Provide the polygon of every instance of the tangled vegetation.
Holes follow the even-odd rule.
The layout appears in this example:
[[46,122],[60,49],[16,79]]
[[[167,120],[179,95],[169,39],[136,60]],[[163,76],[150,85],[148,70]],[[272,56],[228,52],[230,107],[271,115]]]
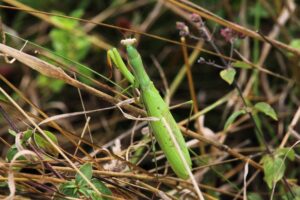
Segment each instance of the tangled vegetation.
[[0,140],[1,144],[0,175],[0,199],[88,199],[97,200],[120,199],[241,199],[246,200],[275,199],[300,199],[299,165],[300,117],[300,30],[299,7],[295,0],[217,1],[155,0],[69,1],[1,0],[0,5],[1,15],[0,32],[1,36],[0,51],[1,55],[0,72]]

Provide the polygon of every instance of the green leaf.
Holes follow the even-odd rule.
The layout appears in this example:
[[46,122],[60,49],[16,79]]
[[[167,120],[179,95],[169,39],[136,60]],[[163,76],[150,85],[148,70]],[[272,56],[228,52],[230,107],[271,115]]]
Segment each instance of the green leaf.
[[[32,130],[29,130],[29,129],[22,133],[23,135],[23,137],[21,139],[22,142],[26,142],[32,135]],[[15,137],[17,134],[14,130],[10,129],[8,129],[9,134],[10,134]]]
[[300,39],[294,39],[290,42],[290,46],[294,48],[300,49]]
[[277,121],[278,119],[276,113],[272,107],[268,104],[264,102],[258,102],[260,103],[256,103],[254,107],[259,111],[263,113],[268,116]]
[[[101,194],[112,195],[112,193],[110,189],[102,182],[99,180],[95,178],[94,177],[91,181],[100,192]],[[101,199],[106,200],[110,200],[111,198],[104,197]]]
[[17,134],[14,130],[10,129],[8,129],[8,133],[15,137]]
[[[68,31],[54,28],[55,29],[52,29],[50,33],[50,37],[52,42],[52,45],[56,53],[60,55],[76,61],[80,61],[85,58],[89,51],[91,46],[90,40],[87,37],[83,32],[79,36],[79,34],[74,35]],[[79,27],[75,30],[80,31],[81,31]]]
[[[70,15],[71,16],[77,18],[79,18],[83,16],[84,12],[84,10],[82,9],[77,9],[73,11],[72,11]],[[74,21],[78,22],[77,21],[77,20],[72,20]],[[73,19],[69,19],[71,20]]]
[[26,142],[30,137],[31,139],[31,137],[33,134],[32,130],[28,129],[24,132],[22,139],[22,142]]
[[259,194],[255,193],[251,193],[253,192],[249,193],[248,192],[247,199],[250,200],[263,200],[261,196]]
[[240,61],[235,61],[237,62],[233,62],[232,65],[234,67],[246,69],[251,69],[252,67],[248,64],[244,62]]
[[[80,187],[79,192],[88,198],[94,200],[110,200],[111,198],[104,197],[100,196],[92,189],[88,187],[86,186],[88,185],[80,185]],[[98,190],[101,194],[112,195],[112,193],[109,188],[106,187],[106,185],[97,179],[93,178],[91,181],[91,182]],[[84,180],[80,180],[81,182]]]
[[[74,29],[79,24],[77,20],[70,19],[63,17],[55,16],[51,16],[50,18],[52,22],[60,27],[70,30]],[[78,13],[76,10],[69,16],[76,17],[81,17],[82,13],[83,14],[82,10],[78,10],[80,11]],[[59,15],[65,15],[64,13],[55,11],[52,13]],[[74,16],[71,15],[73,14]],[[80,14],[81,11],[81,15]]]
[[253,5],[255,6],[250,7],[249,10],[249,15],[255,17],[257,15],[259,15],[260,18],[268,18],[270,15],[270,13],[266,11],[266,9],[259,3],[255,4]]
[[273,157],[272,157],[269,155],[265,155],[262,159],[261,161],[263,165],[264,173],[264,179],[270,189],[272,189],[274,183],[278,182],[283,176],[286,168],[285,164],[282,158],[277,156]]
[[89,191],[90,191],[92,190],[85,186],[80,186],[78,192],[82,194],[90,199],[89,197],[91,196]]
[[[50,31],[50,35],[52,46],[56,53],[64,57],[66,57],[77,62],[79,62],[85,59],[90,50],[91,44],[90,40],[82,29],[79,25],[78,21],[70,19],[59,17],[51,17],[52,21],[65,29],[54,28]],[[77,70],[87,76],[92,77],[93,73],[89,70],[80,66],[77,66]],[[81,17],[84,12],[82,9],[77,9],[71,13],[71,16],[76,17]],[[79,76],[80,81],[89,84],[92,82],[87,79],[84,79],[83,77]],[[72,33],[72,30],[76,30],[76,34]],[[62,86],[59,83],[58,86]]]
[[[298,39],[292,39],[292,40],[289,45],[294,48],[299,49],[300,49],[300,39],[296,38]],[[293,57],[294,55],[294,54],[289,52],[286,54],[290,57]]]
[[227,68],[229,69],[225,69],[220,72],[220,75],[223,80],[225,80],[230,86],[233,82],[236,74],[236,70],[233,68]]
[[3,190],[4,187],[5,189],[8,188],[8,183],[6,182],[0,182],[0,188]]
[[277,156],[285,158],[283,157],[287,156],[288,159],[292,161],[294,161],[295,157],[295,151],[293,149],[289,148],[279,148],[278,150],[277,148],[274,154]]
[[[58,152],[48,141],[44,137],[39,135],[40,134],[34,134],[34,139],[37,146],[42,149],[46,152],[56,157],[57,157],[59,153]],[[58,145],[58,143],[57,139],[55,135],[49,131],[44,131],[45,134],[57,145]]]
[[77,187],[74,181],[67,181],[69,182],[62,183],[59,188],[59,191],[63,194],[70,197],[79,197],[79,195],[77,191]]
[[[12,145],[8,150],[6,154],[6,158],[9,163],[18,152],[18,150],[15,145]],[[27,159],[23,156],[21,156],[16,159],[18,160],[25,160]]]
[[[50,78],[43,75],[39,75],[37,78],[37,83],[40,88],[44,88],[42,89],[45,90],[45,88],[49,88],[51,91],[52,92],[57,93],[61,91],[65,84],[65,82],[61,80],[57,79]],[[50,92],[46,90],[48,94]]]
[[106,199],[104,198],[103,197],[98,195],[94,190],[90,189],[86,190],[84,194],[85,194],[85,196],[92,199],[93,200],[102,200]]
[[292,188],[292,190],[294,193],[296,197],[296,199],[294,200],[300,200],[300,186],[294,185]]
[[[92,176],[92,164],[90,163],[86,163],[80,167],[80,171],[85,175],[88,180],[91,180]],[[75,179],[77,184],[81,186],[85,186],[87,184],[86,182],[80,174],[76,174],[76,175]]]
[[9,162],[13,159],[14,155],[18,152],[17,147],[16,149],[15,145],[12,145],[8,150],[6,156],[7,161]]
[[240,111],[236,111],[230,115],[230,116],[227,120],[224,126],[224,130],[228,128],[237,118],[238,117],[241,115],[246,114],[246,111],[244,110],[238,110]]

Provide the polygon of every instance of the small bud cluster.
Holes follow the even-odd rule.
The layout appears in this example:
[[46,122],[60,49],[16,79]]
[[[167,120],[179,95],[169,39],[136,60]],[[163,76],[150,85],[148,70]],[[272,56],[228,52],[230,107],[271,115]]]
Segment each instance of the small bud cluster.
[[205,24],[205,23],[202,19],[198,14],[193,13],[193,14],[190,15],[190,19],[192,23],[196,26],[199,33],[199,37],[202,39],[206,40],[207,41],[211,39],[210,33],[209,35],[206,29]]
[[245,37],[245,35],[239,32],[237,32],[227,27],[222,29],[221,29],[220,33],[223,38],[228,42],[234,42],[232,41],[238,38],[239,39],[244,39]]
[[195,23],[202,23],[203,22],[201,18],[198,14],[192,13],[190,16],[191,21]]
[[[190,22],[192,22],[194,24],[198,31],[198,36],[196,36],[190,33],[189,28],[184,22],[176,22],[176,27],[179,31],[180,36],[188,36],[195,39],[203,39],[206,41],[210,41],[212,40],[212,36],[208,31],[205,25],[205,23],[202,19],[198,14],[193,13],[193,14],[190,15]],[[245,37],[245,35],[239,32],[233,30],[227,27],[222,29],[221,29],[220,33],[223,38],[224,38],[226,42],[231,42],[231,43],[236,39],[244,39]]]
[[188,36],[190,34],[188,26],[183,22],[176,22],[176,30],[177,28],[180,32],[179,31],[180,36]]

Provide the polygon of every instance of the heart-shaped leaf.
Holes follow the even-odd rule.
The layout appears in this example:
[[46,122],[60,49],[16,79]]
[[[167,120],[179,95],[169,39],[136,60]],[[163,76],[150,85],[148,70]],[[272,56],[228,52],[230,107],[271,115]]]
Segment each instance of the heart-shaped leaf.
[[227,68],[229,69],[225,69],[220,72],[220,75],[223,80],[225,80],[230,86],[233,82],[236,74],[236,70],[233,68]]

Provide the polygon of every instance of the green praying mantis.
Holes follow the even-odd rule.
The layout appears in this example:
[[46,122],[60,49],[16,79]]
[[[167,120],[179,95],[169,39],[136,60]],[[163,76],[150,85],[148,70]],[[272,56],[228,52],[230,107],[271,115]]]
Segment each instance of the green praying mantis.
[[153,117],[158,120],[153,120],[149,121],[150,127],[158,143],[165,155],[171,167],[178,177],[186,179],[190,176],[189,174],[192,164],[188,149],[183,136],[167,105],[150,79],[144,68],[142,60],[140,55],[136,49],[132,44],[134,43],[135,39],[127,39],[120,42],[125,45],[129,63],[133,69],[133,74],[128,70],[116,48],[111,49],[107,53],[109,62],[111,59],[114,64],[128,81],[132,84],[133,87],[139,89],[142,103],[147,113],[148,117]]

